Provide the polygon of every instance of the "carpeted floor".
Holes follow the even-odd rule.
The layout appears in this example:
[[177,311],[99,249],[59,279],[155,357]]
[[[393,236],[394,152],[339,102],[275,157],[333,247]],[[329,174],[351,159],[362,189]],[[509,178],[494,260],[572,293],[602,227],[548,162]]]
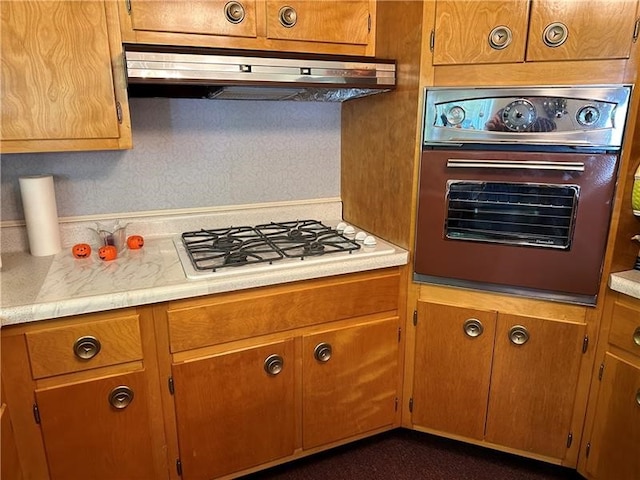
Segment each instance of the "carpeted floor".
[[572,470],[512,455],[404,429],[399,429],[364,440],[251,475],[242,478],[246,480],[520,480],[575,480],[583,478]]

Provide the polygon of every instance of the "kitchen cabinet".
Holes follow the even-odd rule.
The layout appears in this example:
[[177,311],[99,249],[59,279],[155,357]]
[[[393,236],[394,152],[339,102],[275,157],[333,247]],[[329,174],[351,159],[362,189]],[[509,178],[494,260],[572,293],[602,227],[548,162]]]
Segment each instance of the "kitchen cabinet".
[[1,21],[1,72],[0,97],[2,108],[0,123],[1,151],[5,153],[74,150],[98,150],[131,148],[131,133],[120,37],[116,12],[109,9],[103,1],[22,1],[18,2],[2,2],[0,9]]
[[437,0],[433,38],[433,65],[505,63],[547,61],[622,59],[629,58],[636,33],[637,0],[597,0],[590,2],[575,0],[518,0],[510,2],[487,2]]
[[168,1],[128,0],[119,2],[121,27],[123,40],[132,43],[165,44],[187,46],[199,46],[223,48],[374,56],[375,52],[375,22],[376,0],[330,0],[319,2],[312,0],[296,0],[286,2],[282,0],[219,0],[188,2]]
[[0,407],[0,445],[1,449],[0,456],[0,477],[6,480],[22,480],[23,476],[17,449],[15,443],[13,428],[10,417],[8,406],[3,401]]
[[159,352],[161,368],[170,379],[171,388],[166,391],[167,415],[176,426],[178,442],[170,449],[169,458],[174,454],[183,480],[217,478],[257,468],[261,465],[296,458],[301,452],[320,449],[397,426],[399,419],[397,410],[400,344],[398,305],[399,274],[397,268],[385,271],[339,277],[172,302],[156,309],[159,344],[167,347]]
[[561,461],[565,456],[571,428],[574,401],[585,333],[585,324],[509,313],[496,310],[466,307],[427,301],[418,301],[413,392],[412,399],[412,424],[437,433],[451,435]]
[[94,479],[133,478],[167,478],[167,468],[163,450],[164,440],[159,399],[159,388],[152,341],[152,319],[150,311],[128,310],[78,316],[63,320],[21,325],[2,329],[2,374],[6,397],[11,409],[17,448],[20,453],[26,478],[51,479],[75,479],[80,471]]
[[585,435],[584,458],[579,466],[579,471],[588,478],[600,480],[612,479],[621,480],[632,480],[640,477],[640,458],[637,454],[640,450],[640,300],[609,291],[603,322],[605,337],[604,357],[595,372],[593,397],[595,403],[590,424],[589,433]]

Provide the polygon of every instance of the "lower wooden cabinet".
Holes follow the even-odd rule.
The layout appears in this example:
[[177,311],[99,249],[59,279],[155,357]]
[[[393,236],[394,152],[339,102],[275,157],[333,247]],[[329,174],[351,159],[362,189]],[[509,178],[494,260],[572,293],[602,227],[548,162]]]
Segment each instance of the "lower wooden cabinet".
[[468,308],[419,300],[417,314],[412,412],[412,425],[437,433],[519,451],[531,455],[561,461],[565,456],[572,435],[571,424],[586,324],[504,313],[496,310]]
[[8,407],[3,401],[0,407],[0,445],[1,449],[0,454],[0,478],[7,480],[23,480],[22,469],[15,442],[13,427],[11,421]]

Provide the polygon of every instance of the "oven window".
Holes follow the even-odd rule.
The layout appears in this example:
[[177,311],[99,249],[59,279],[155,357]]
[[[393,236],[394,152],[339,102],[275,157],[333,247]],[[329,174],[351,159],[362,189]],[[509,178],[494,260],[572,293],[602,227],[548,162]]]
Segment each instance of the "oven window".
[[580,187],[576,185],[565,185],[495,182],[456,181],[451,180],[447,185],[445,235],[447,239],[487,242],[564,249],[570,248]]

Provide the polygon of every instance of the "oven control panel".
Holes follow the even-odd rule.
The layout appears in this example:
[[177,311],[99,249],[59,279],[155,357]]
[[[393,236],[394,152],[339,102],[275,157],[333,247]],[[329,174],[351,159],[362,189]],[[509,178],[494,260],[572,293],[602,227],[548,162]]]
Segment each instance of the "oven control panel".
[[605,86],[486,88],[429,88],[425,90],[423,142],[425,146],[460,144],[514,144],[619,149],[622,143],[631,89],[629,85],[611,85]]

